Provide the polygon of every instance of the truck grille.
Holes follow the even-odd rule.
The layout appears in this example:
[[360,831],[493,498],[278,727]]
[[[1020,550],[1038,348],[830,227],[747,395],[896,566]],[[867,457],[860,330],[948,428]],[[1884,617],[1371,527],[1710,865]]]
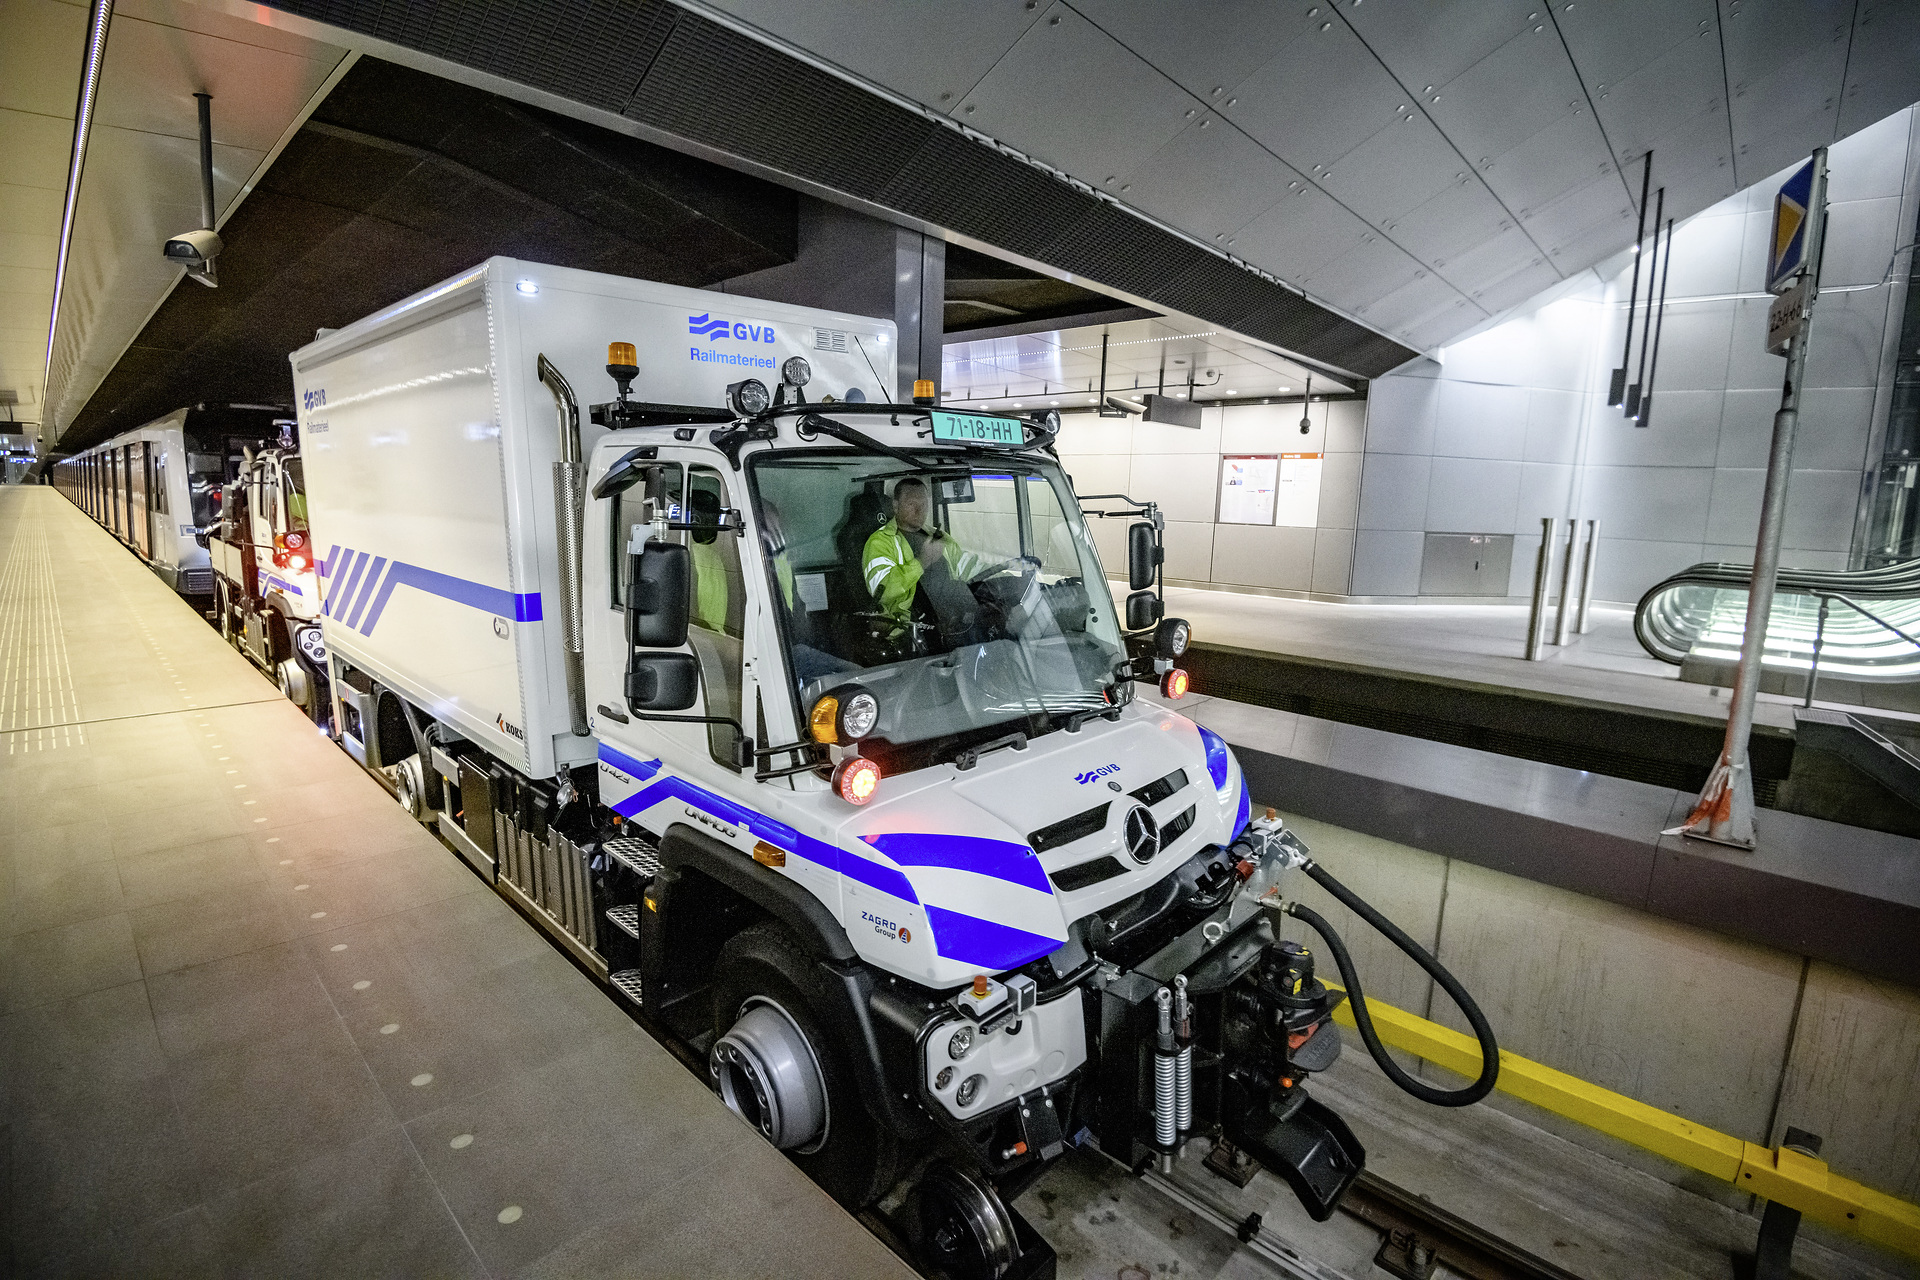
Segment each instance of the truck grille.
[[1051,874],[1052,883],[1061,891],[1071,892],[1083,889],[1125,873],[1128,869],[1117,858],[1106,856],[1065,868]]
[[1066,845],[1100,832],[1105,828],[1110,802],[1099,805],[1060,821],[1032,832],[1028,835],[1028,843],[1038,853]]
[[180,576],[178,590],[184,594],[212,594],[212,571],[209,567],[185,570]]

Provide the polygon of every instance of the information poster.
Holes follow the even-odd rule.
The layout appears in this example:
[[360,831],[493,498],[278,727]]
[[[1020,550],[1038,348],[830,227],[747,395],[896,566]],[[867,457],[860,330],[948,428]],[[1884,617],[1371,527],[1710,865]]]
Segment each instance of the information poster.
[[1274,524],[1285,527],[1316,527],[1317,512],[1322,470],[1322,455],[1315,453],[1280,454],[1273,506],[1275,513]]
[[1218,522],[1223,523],[1270,525],[1274,522],[1276,483],[1282,460],[1275,456],[1242,456],[1222,457]]

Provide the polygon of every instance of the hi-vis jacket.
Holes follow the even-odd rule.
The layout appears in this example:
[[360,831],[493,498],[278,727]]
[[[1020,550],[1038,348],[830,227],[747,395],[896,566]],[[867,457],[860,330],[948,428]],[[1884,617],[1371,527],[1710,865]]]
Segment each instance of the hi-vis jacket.
[[[894,520],[890,520],[868,538],[863,551],[864,579],[868,590],[886,616],[903,622],[909,618],[915,590],[925,572],[907,537]],[[950,536],[945,536],[943,554],[949,574],[957,581],[966,582],[989,565],[985,559],[963,548]]]

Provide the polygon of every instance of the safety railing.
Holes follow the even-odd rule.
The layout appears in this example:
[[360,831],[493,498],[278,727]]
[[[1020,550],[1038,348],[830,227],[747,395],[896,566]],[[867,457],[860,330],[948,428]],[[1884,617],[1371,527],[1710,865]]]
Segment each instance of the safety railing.
[[1810,708],[1814,702],[1831,603],[1837,601],[1894,635],[1912,647],[1916,654],[1920,654],[1920,641],[1843,595],[1835,593],[1815,593],[1820,602],[1807,680],[1804,705]]
[[[1598,548],[1598,520],[1585,520],[1586,536],[1577,592],[1574,583],[1575,564],[1581,520],[1571,519],[1566,522],[1566,533],[1560,561],[1560,587],[1551,643],[1559,647],[1568,644],[1570,632],[1575,636],[1588,632]],[[1525,653],[1528,661],[1540,661],[1543,647],[1548,642],[1546,615],[1556,547],[1560,542],[1560,519],[1543,516],[1541,544],[1537,552]]]

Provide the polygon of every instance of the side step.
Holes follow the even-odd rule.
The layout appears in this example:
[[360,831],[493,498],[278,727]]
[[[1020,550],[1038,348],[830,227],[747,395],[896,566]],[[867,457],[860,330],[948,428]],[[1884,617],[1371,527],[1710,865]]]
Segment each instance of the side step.
[[633,836],[606,841],[602,846],[603,852],[625,866],[643,881],[650,880],[661,871],[658,846],[650,840]]
[[1795,708],[1796,742],[1841,757],[1909,804],[1920,809],[1920,759],[1857,717],[1825,708]]
[[610,974],[608,980],[619,992],[638,1006],[642,1005],[642,984],[640,970],[622,970]]
[[618,928],[630,937],[636,940],[641,936],[637,904],[624,904],[607,909],[604,913],[605,917]]

